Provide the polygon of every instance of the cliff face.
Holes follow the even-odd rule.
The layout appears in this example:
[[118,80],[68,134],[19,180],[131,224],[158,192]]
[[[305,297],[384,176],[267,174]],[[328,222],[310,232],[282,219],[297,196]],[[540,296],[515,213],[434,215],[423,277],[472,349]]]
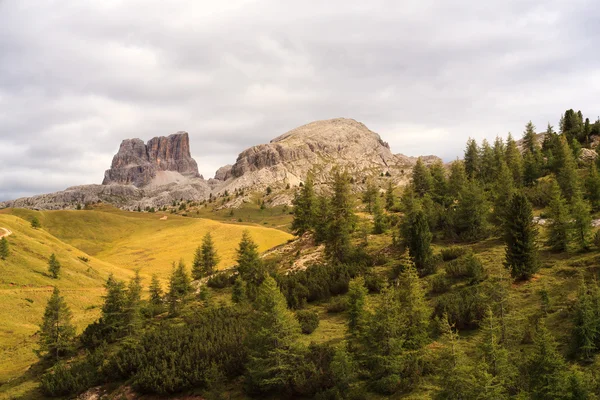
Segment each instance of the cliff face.
[[133,185],[137,187],[142,187],[150,183],[156,176],[158,171],[173,171],[189,177],[199,177],[197,163],[191,156],[189,141],[189,136],[187,132],[179,132],[166,137],[155,137],[146,144],[140,139],[127,139],[122,142],[118,152],[114,157],[110,169],[105,172],[103,185],[115,184],[128,185]]

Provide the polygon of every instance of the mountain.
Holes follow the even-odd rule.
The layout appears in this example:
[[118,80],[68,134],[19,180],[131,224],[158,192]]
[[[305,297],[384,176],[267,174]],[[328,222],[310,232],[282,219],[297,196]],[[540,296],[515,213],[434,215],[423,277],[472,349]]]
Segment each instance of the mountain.
[[[356,182],[362,182],[368,177],[387,175],[397,185],[407,184],[416,158],[393,153],[387,143],[376,133],[370,130],[363,124],[352,119],[336,118],[306,124],[277,137],[266,144],[261,144],[242,151],[234,164],[221,167],[213,179],[205,180],[198,172],[197,163],[191,156],[188,132],[180,132],[164,137],[156,137],[145,143],[140,139],[127,139],[122,142],[110,168],[106,171],[102,185],[88,185],[72,187],[60,192],[40,195],[0,203],[0,207],[15,207],[39,209],[62,209],[75,208],[79,204],[105,202],[126,209],[161,207],[182,199],[200,201],[242,189],[245,194],[224,206],[237,208],[253,192],[262,191],[268,187],[277,190],[300,185],[310,170],[314,171],[316,183],[326,183],[334,166],[350,171]],[[279,197],[273,204],[289,203],[292,195],[288,192]],[[423,160],[430,162],[439,158],[427,155]]]

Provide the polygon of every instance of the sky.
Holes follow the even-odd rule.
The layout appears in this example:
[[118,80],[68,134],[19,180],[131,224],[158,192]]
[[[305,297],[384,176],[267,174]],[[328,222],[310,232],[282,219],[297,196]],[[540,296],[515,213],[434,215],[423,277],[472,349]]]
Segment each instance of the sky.
[[0,200],[62,190],[72,185],[100,183],[122,139],[138,137],[144,140],[182,130],[189,132],[192,154],[205,178],[212,177],[218,167],[233,163],[242,150],[269,140],[310,121],[341,117],[354,118],[381,135],[395,153],[414,155],[435,154],[449,161],[461,156],[468,137],[491,140],[511,133],[519,138],[529,119],[542,131],[550,123],[557,126],[562,113],[570,107],[581,111],[594,122],[600,113],[600,2],[593,0],[511,0],[329,1],[247,0],[207,1],[197,0],[0,0]]

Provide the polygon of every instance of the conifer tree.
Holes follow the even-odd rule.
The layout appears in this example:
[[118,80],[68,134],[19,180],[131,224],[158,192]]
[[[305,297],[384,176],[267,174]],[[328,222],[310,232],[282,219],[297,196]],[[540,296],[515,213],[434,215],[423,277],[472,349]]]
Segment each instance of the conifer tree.
[[126,314],[127,323],[126,321],[128,334],[132,334],[140,328],[141,324],[141,290],[142,292],[141,278],[139,274],[139,270],[136,270],[134,277],[130,281],[127,289]]
[[39,220],[36,216],[34,216],[31,221],[31,226],[33,229],[37,229],[41,227],[41,224]]
[[549,399],[560,398],[562,375],[565,365],[564,359],[557,350],[554,339],[548,330],[544,319],[541,319],[538,324],[534,340],[534,349],[527,363],[527,369],[529,376],[530,394],[532,399]]
[[394,192],[394,189],[391,181],[389,181],[388,184],[385,195],[385,210],[390,211],[394,208],[396,200]]
[[531,120],[526,125],[525,130],[523,134],[523,146],[526,152],[535,153],[539,145],[536,139],[536,129]]
[[496,158],[494,152],[487,139],[484,139],[482,143],[481,149],[480,160],[480,170],[479,177],[480,181],[485,184],[489,184],[493,181],[496,170]]
[[421,157],[419,157],[413,169],[412,174],[412,183],[415,191],[419,196],[423,196],[431,191],[433,182],[431,174],[429,168],[426,167]]
[[586,283],[584,279],[582,279],[578,292],[577,302],[575,307],[574,326],[573,336],[575,341],[575,345],[578,353],[584,360],[591,360],[594,353],[598,347],[598,339],[600,335],[600,322],[599,315],[600,311],[596,309],[598,299],[593,298],[598,294],[597,283],[595,289],[591,290]]
[[505,242],[506,246],[505,265],[510,271],[513,278],[521,280],[528,279],[538,270],[539,266],[536,241],[537,237],[537,230],[533,220],[532,208],[527,198],[524,194],[518,192],[513,195],[509,205],[509,211],[511,218],[506,221],[505,228]]
[[432,238],[427,217],[422,209],[418,209],[411,214],[407,216],[403,224],[406,227],[402,230],[405,234],[404,239],[409,250],[409,254],[421,274],[427,274],[433,272],[431,243]]
[[448,193],[453,200],[458,199],[459,195],[463,190],[467,184],[467,177],[465,169],[465,164],[461,161],[457,160],[452,163],[450,169],[450,173],[448,181]]
[[560,188],[554,179],[551,182],[550,193],[548,231],[549,231],[548,239],[546,243],[552,250],[562,252],[568,249],[571,238],[571,218],[568,206],[565,199],[563,197]]
[[57,279],[58,279],[60,273],[61,265],[59,261],[57,259],[54,253],[52,253],[48,261],[48,271],[52,277],[52,278]]
[[386,218],[383,212],[381,205],[381,201],[379,197],[375,197],[374,202],[372,207],[373,217],[373,234],[381,234],[385,232],[387,228]]
[[459,194],[458,203],[454,212],[451,217],[451,226],[454,234],[463,240],[468,241],[479,240],[485,238],[489,233],[488,221],[489,209],[484,190],[476,181],[468,182]]
[[373,209],[374,202],[377,200],[378,190],[371,178],[370,180],[368,178],[365,190],[363,193],[362,200],[366,206],[366,210],[368,213],[372,213]]
[[0,259],[5,260],[9,255],[9,244],[5,236],[0,239]]
[[579,249],[585,250],[589,249],[592,226],[592,218],[590,212],[590,205],[584,200],[579,192],[576,192],[571,201],[571,215],[573,219],[573,233],[574,241]]
[[362,330],[364,330],[366,298],[368,291],[365,285],[365,281],[363,277],[359,277],[350,281],[348,293],[348,330],[350,334],[355,336]]
[[533,152],[526,151],[523,160],[523,179],[524,185],[528,186],[532,186],[536,183],[537,179],[541,177],[542,173],[541,152],[537,150]]
[[428,337],[429,323],[431,312],[425,299],[425,293],[417,273],[417,271],[412,263],[408,262],[405,267],[398,280],[399,288],[398,292],[403,322],[405,329],[403,346],[410,351],[418,350],[427,343]]
[[459,337],[457,332],[454,327],[450,323],[447,315],[443,315],[441,322],[442,342],[444,346],[439,355],[439,359],[440,369],[439,373],[441,390],[438,394],[438,399],[465,399],[474,398],[474,391],[472,379],[472,368],[468,363],[467,359],[459,344]]
[[258,288],[263,281],[266,275],[266,271],[258,251],[258,246],[252,239],[247,229],[243,234],[237,250],[237,270],[242,280],[246,282],[246,287],[247,295],[252,301],[256,296]]
[[521,187],[523,184],[523,157],[510,133],[507,140],[505,156],[506,162],[513,176],[513,182],[516,187]]
[[161,311],[163,304],[163,291],[160,283],[156,274],[153,274],[151,280],[149,288],[149,303],[151,307],[152,311],[152,315],[156,315]]
[[315,223],[316,205],[317,207],[314,189],[314,180],[313,173],[309,171],[303,186],[296,193],[293,202],[293,213],[292,230],[296,235],[300,236],[314,228]]
[[210,232],[207,232],[203,238],[201,246],[196,251],[196,252],[192,268],[192,275],[195,280],[212,275],[215,271],[220,259],[216,251]]
[[431,195],[433,200],[437,203],[442,205],[447,206],[450,202],[448,191],[448,181],[446,177],[446,172],[443,163],[439,160],[433,164],[430,168],[432,179],[432,190]]
[[273,278],[268,276],[259,287],[255,303],[255,314],[253,318],[252,328],[249,332],[248,343],[248,361],[246,367],[246,376],[248,384],[254,392],[263,393],[283,393],[290,382],[300,362],[299,355],[294,345],[295,339],[300,335],[300,326],[293,313],[287,309],[286,301]]
[[350,191],[349,178],[346,172],[342,173],[336,169],[333,176],[333,187],[334,191],[330,206],[331,210],[327,237],[325,243],[325,252],[329,259],[335,263],[341,263],[348,259],[352,252],[350,241],[350,234],[353,229],[356,218],[353,211]]
[[585,182],[586,196],[587,200],[589,201],[593,211],[597,211],[600,210],[600,175],[598,171],[597,167],[595,163],[590,163],[587,177]]
[[235,280],[234,283],[232,291],[232,301],[237,304],[241,304],[245,301],[246,297],[246,288],[245,283],[239,275]]
[[480,151],[478,146],[475,140],[470,137],[467,142],[467,146],[464,155],[464,167],[466,174],[467,178],[470,180],[476,179],[478,176],[480,168]]
[[508,212],[508,204],[514,192],[513,176],[505,162],[501,162],[496,178],[494,190],[494,219],[501,227],[510,216]]
[[102,307],[101,320],[101,324],[104,329],[107,341],[112,341],[117,338],[122,337],[127,326],[127,307],[128,297],[124,282],[115,279],[111,273],[105,285],[106,293],[104,297],[104,302]]
[[494,156],[494,174],[498,173],[499,170],[502,163],[506,163],[506,148],[502,138],[500,136],[496,136],[493,147],[492,148]]
[[180,260],[177,267],[173,261],[172,271],[170,279],[169,290],[167,294],[171,314],[176,314],[178,311],[179,305],[186,297],[190,293],[192,289],[189,276],[186,270],[183,260]]
[[69,308],[57,287],[54,287],[53,293],[48,301],[44,314],[43,321],[40,327],[40,351],[45,352],[51,357],[57,360],[62,356],[72,350],[75,333],[75,328],[71,322],[72,314]]
[[315,243],[321,243],[326,241],[328,236],[329,228],[329,223],[331,211],[330,202],[327,196],[318,196],[317,201],[317,205],[315,213],[315,221],[314,225],[315,235]]
[[557,172],[557,181],[567,201],[571,203],[573,198],[580,190],[576,163],[571,150],[564,136],[561,136],[555,157]]

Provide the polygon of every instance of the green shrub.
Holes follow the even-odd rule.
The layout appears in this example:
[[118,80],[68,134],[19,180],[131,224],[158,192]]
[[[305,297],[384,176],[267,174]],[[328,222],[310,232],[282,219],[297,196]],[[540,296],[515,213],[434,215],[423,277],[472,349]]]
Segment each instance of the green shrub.
[[431,280],[431,292],[435,294],[439,294],[447,292],[450,288],[451,285],[445,273],[439,273],[441,274],[434,275]]
[[437,302],[434,309],[434,317],[443,318],[446,313],[450,324],[454,324],[458,330],[473,329],[479,327],[479,322],[483,319],[488,303],[487,299],[477,286],[470,286],[457,291],[452,291],[448,293],[444,294],[437,298]]
[[465,247],[457,246],[452,246],[442,249],[440,252],[443,261],[445,262],[454,260],[466,254],[467,249]]
[[387,283],[386,278],[380,275],[372,273],[365,275],[365,285],[369,291],[369,293],[380,293],[385,287]]
[[330,313],[338,313],[343,312],[347,310],[348,304],[346,299],[341,297],[335,297],[327,306],[327,312]]
[[212,275],[207,281],[207,286],[213,288],[221,289],[230,286],[232,286],[235,281],[235,276],[228,272],[217,273]]
[[317,312],[308,310],[300,310],[296,312],[296,317],[300,324],[302,332],[305,334],[309,334],[313,332],[317,328],[319,324],[319,316]]
[[481,261],[476,255],[471,252],[446,264],[446,275],[452,278],[470,278],[472,283],[482,281],[485,276],[485,270]]

